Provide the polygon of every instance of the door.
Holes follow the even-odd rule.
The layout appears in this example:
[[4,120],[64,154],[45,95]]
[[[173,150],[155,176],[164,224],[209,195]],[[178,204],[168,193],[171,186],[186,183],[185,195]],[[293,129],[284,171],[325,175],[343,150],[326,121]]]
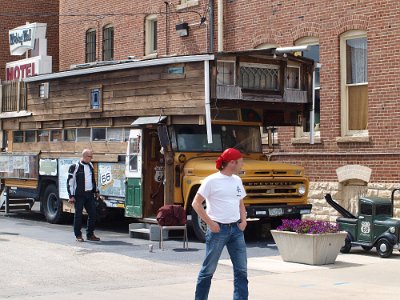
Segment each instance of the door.
[[373,238],[374,231],[373,224],[373,206],[371,203],[367,203],[360,201],[360,214],[358,220],[358,241],[363,242],[372,242]]
[[158,136],[157,130],[154,128],[147,128],[143,129],[143,161],[145,162],[143,168],[143,190],[142,194],[143,200],[143,214],[145,218],[155,218],[160,207],[164,205],[164,156],[160,153],[161,147]]
[[130,132],[127,151],[125,168],[126,186],[125,211],[125,217],[143,218],[143,214],[142,171],[142,129],[131,129]]

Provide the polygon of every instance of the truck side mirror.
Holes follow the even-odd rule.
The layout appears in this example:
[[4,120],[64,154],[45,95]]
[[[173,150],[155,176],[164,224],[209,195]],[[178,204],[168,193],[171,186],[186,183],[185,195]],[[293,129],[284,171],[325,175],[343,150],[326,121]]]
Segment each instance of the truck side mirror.
[[158,133],[159,141],[160,141],[160,145],[165,149],[170,149],[170,140],[168,132],[167,127],[166,125],[159,125],[157,129]]

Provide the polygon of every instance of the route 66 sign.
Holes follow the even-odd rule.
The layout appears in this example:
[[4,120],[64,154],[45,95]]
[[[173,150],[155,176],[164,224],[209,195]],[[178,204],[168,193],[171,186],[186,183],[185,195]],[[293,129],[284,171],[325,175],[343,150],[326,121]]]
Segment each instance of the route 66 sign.
[[162,181],[164,177],[164,166],[157,166],[154,168],[155,172],[154,180],[157,182],[162,182]]
[[361,222],[361,232],[365,234],[369,234],[371,229],[371,223],[366,221],[362,221],[364,222]]

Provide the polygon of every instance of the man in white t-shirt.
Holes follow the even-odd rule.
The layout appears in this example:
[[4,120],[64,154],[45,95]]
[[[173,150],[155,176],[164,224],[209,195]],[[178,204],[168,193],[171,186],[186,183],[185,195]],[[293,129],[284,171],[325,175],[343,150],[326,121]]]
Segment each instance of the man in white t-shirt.
[[[234,300],[248,300],[247,259],[246,245],[243,232],[247,226],[246,217],[246,212],[243,199],[246,195],[241,179],[237,175],[240,171],[243,164],[242,154],[237,150],[233,148],[227,148],[216,161],[216,168],[220,171],[207,177],[202,183],[193,201],[192,206],[198,215],[208,226],[206,237],[206,256],[198,276],[195,295],[195,300],[207,300],[211,284],[211,280],[215,271],[223,249],[226,246],[232,262],[234,271]],[[202,204],[206,201],[207,212]]]

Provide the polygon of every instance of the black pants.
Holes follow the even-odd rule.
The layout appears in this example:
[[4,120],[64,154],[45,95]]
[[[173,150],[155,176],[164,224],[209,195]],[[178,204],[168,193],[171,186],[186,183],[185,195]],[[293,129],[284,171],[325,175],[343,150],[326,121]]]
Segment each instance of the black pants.
[[87,238],[93,235],[95,227],[96,213],[95,199],[93,192],[85,192],[83,195],[75,196],[75,204],[74,227],[74,232],[76,237],[80,236],[82,235],[81,231],[82,223],[82,215],[83,209],[84,207],[88,215],[87,224]]

